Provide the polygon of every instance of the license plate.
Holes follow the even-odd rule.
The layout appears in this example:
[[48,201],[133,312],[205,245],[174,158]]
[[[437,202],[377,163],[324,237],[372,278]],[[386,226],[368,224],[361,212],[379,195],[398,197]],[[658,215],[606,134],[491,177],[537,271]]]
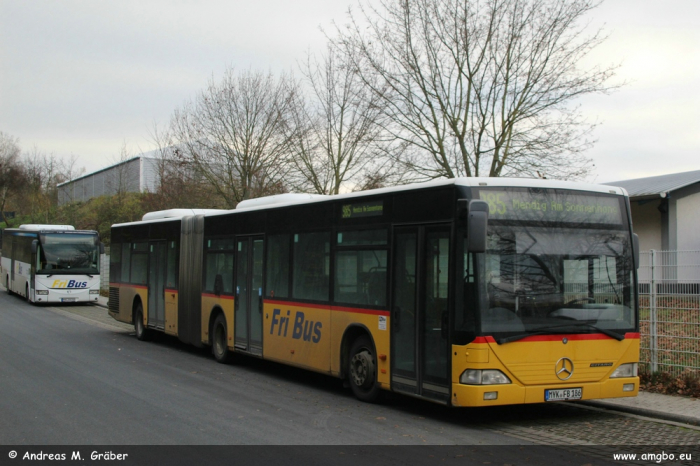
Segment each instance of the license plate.
[[544,397],[545,395],[545,401],[553,401],[574,400],[578,400],[582,398],[582,388],[571,388],[569,389],[553,389],[545,390]]
[[74,302],[78,299],[76,298],[62,298],[61,301],[64,302]]

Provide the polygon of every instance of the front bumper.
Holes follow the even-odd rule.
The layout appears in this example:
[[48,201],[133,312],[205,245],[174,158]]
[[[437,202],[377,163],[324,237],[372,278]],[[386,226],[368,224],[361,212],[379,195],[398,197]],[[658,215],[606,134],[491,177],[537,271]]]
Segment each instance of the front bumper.
[[[608,379],[602,382],[570,384],[552,384],[532,386],[521,386],[514,384],[492,385],[467,385],[456,383],[452,383],[452,395],[451,400],[453,406],[472,407],[535,403],[545,403],[545,390],[555,389],[582,388],[582,400],[587,400],[605,398],[636,397],[639,389],[639,377],[622,378]],[[627,384],[633,384],[635,388],[631,391],[623,391],[623,387]],[[496,399],[483,399],[488,392],[491,397],[493,392],[497,392]]]

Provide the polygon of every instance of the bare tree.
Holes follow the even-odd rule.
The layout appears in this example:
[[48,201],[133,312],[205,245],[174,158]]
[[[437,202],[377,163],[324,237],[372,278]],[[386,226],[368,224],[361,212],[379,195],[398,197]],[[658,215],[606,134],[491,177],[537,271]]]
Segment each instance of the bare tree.
[[379,104],[380,98],[366,86],[338,50],[328,46],[327,53],[320,58],[310,55],[300,67],[309,90],[309,97],[303,100],[300,95],[295,102],[292,125],[288,127],[289,132],[291,161],[297,175],[295,188],[322,194],[338,194],[343,187],[350,189],[361,186],[366,177],[382,173],[386,182],[390,180],[394,166],[383,154],[391,148],[398,152],[398,144],[388,142],[379,120],[382,116]]
[[354,69],[382,102],[381,107],[385,113],[385,128],[398,139],[411,144],[414,150],[401,161],[423,178],[467,176],[496,176],[521,175],[576,179],[585,177],[591,169],[591,160],[581,155],[592,143],[589,137],[595,125],[585,122],[574,100],[583,95],[610,91],[608,83],[616,67],[581,68],[582,59],[605,39],[598,30],[589,35],[582,21],[585,15],[600,3],[594,0],[384,0],[377,6],[361,6],[360,16],[350,13],[350,22],[346,29],[338,28],[338,37],[332,42],[351,57]]
[[138,183],[139,178],[138,173],[137,163],[132,161],[135,157],[129,148],[126,141],[123,141],[118,154],[111,156],[113,165],[106,174],[107,178],[104,180],[106,193],[116,195],[118,199],[122,199],[127,192],[136,192],[140,190]]
[[224,208],[226,205],[219,195],[214,191],[195,167],[184,160],[178,147],[175,143],[171,132],[168,127],[163,128],[154,123],[151,133],[152,140],[156,146],[155,152],[157,161],[157,189],[153,196],[150,208],[154,210],[163,210],[173,208]]
[[75,175],[77,159],[74,155],[69,159],[59,158],[53,154],[48,155],[35,147],[24,155],[22,161],[24,176],[24,182],[21,188],[21,199],[17,201],[23,213],[30,216],[32,222],[38,221],[51,224],[58,201],[58,184],[68,180]]
[[21,164],[20,155],[21,152],[18,139],[0,131],[0,216],[7,226],[10,226],[10,219],[6,218],[5,211],[8,202],[22,185],[24,176],[23,168]]
[[287,145],[285,127],[288,123],[290,104],[296,91],[291,80],[285,77],[275,79],[272,74],[249,71],[238,73],[230,68],[219,82],[211,80],[208,86],[196,99],[174,112],[170,126],[175,159],[193,169],[224,202],[226,207],[231,208],[244,199],[284,191],[283,177],[287,170],[284,163]]

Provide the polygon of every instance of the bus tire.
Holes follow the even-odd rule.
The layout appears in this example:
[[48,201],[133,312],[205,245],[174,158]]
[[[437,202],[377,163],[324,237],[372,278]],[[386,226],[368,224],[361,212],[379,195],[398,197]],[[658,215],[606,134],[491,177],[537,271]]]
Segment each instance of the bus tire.
[[212,353],[216,361],[223,364],[228,364],[232,362],[233,358],[233,352],[227,347],[227,330],[226,319],[223,314],[219,314],[216,318],[213,324],[211,333],[212,337]]
[[9,282],[9,276],[7,276],[6,279],[6,290],[8,295],[11,295],[12,293],[10,289]]
[[347,372],[350,386],[355,397],[362,401],[371,403],[378,401],[381,389],[377,381],[377,360],[371,340],[367,335],[360,335],[353,343],[350,348],[348,360],[348,367]]
[[143,341],[148,341],[151,336],[151,331],[144,326],[143,313],[143,305],[139,302],[136,307],[134,314],[134,327],[136,336],[138,340]]
[[32,302],[30,298],[30,290],[28,284],[25,287],[26,295],[26,299],[27,303],[31,304]]

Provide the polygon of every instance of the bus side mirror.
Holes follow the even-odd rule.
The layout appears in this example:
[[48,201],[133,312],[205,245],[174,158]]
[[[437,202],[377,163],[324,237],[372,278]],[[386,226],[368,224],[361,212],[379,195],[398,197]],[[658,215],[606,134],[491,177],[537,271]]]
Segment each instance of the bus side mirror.
[[486,251],[487,239],[487,234],[489,207],[487,202],[479,200],[470,200],[468,206],[467,243],[468,251],[475,253],[482,253]]
[[37,241],[36,239],[32,241],[31,246],[31,252],[32,254],[36,254],[38,246],[38,239]]
[[634,265],[636,269],[638,269],[640,265],[640,252],[639,239],[638,235],[633,233],[632,238],[633,245]]
[[102,255],[105,254],[105,247],[104,243],[100,242],[99,245],[100,254]]

